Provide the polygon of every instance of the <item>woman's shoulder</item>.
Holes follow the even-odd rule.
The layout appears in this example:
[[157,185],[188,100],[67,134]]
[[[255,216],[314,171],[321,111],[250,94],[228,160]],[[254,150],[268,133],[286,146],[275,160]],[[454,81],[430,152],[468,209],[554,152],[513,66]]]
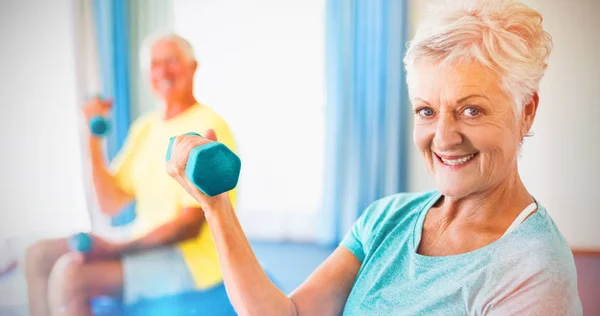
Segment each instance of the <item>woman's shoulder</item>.
[[[485,283],[494,288],[489,293],[507,293],[490,299],[495,305],[496,310],[499,314],[503,311],[525,306],[530,303],[531,308],[535,308],[538,314],[548,314],[541,312],[552,309],[553,313],[564,315],[579,311],[580,315],[581,305],[577,291],[577,274],[573,256],[569,246],[545,209],[538,204],[539,210],[519,226],[520,227],[502,239],[507,238],[495,250],[488,268],[490,281]],[[553,300],[543,299],[549,297]]]
[[533,273],[538,273],[542,271],[551,272],[550,276],[557,271],[561,271],[571,276],[575,276],[575,268],[573,255],[568,243],[551,217],[543,206],[538,203],[538,211],[524,222],[512,233],[506,236],[508,240],[499,249],[506,258],[514,264],[526,267]]
[[536,213],[523,223],[517,231],[516,237],[520,237],[522,243],[536,249],[539,249],[539,253],[555,256],[559,254],[570,257],[572,254],[568,243],[549,213],[543,205],[538,202],[538,209]]

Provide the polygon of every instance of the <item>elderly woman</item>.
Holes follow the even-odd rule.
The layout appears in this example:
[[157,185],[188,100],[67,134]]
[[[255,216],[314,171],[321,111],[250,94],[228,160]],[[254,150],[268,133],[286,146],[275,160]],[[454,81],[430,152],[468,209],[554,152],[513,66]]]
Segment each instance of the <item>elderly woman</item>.
[[405,55],[409,91],[414,114],[414,142],[439,190],[431,192],[393,195],[374,202],[364,213],[331,256],[297,289],[288,297],[278,290],[263,273],[246,239],[226,194],[213,197],[204,196],[185,177],[185,166],[190,149],[217,139],[210,130],[205,138],[186,136],[177,138],[173,158],[168,164],[168,171],[201,205],[217,246],[228,292],[235,308],[242,315],[520,315],[580,315],[582,311],[576,285],[576,271],[570,249],[545,208],[528,192],[519,175],[517,161],[521,143],[533,124],[539,103],[538,88],[546,67],[552,44],[550,35],[543,30],[541,14],[520,3],[509,0],[455,2],[432,12],[419,28]]

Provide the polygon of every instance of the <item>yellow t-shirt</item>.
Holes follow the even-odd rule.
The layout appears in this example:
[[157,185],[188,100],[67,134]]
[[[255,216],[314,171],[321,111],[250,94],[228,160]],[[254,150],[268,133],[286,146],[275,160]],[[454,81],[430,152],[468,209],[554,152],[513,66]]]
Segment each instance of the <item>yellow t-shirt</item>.
[[[204,105],[196,104],[175,117],[165,121],[155,112],[142,117],[133,123],[123,147],[113,162],[111,168],[120,187],[135,197],[136,207],[136,218],[133,224],[134,238],[143,236],[159,226],[175,218],[183,208],[201,206],[178,183],[167,174],[165,158],[170,138],[189,132],[203,133],[210,128],[216,132],[219,141],[236,153],[236,149],[233,136],[227,124],[216,112]],[[204,222],[196,238],[178,244],[198,288],[206,288],[221,282],[222,276],[216,250],[208,226]],[[235,205],[236,194],[235,189],[229,192],[232,203]]]

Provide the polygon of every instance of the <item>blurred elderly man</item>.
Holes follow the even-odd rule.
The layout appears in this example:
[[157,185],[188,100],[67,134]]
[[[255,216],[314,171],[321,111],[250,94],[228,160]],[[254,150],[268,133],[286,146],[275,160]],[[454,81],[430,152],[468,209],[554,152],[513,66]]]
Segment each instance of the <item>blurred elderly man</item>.
[[418,29],[405,57],[409,92],[414,114],[414,142],[438,188],[430,192],[400,193],[378,200],[368,207],[332,255],[289,297],[277,289],[263,273],[248,244],[226,194],[208,198],[185,178],[184,167],[191,145],[202,145],[212,140],[191,136],[178,136],[168,169],[170,174],[201,203],[219,251],[227,290],[237,311],[245,315],[542,315],[582,315],[582,306],[578,296],[576,270],[570,248],[542,203],[529,193],[519,174],[517,159],[522,141],[534,122],[540,100],[538,91],[552,46],[551,36],[542,28],[542,15],[519,2],[510,0],[452,0],[428,14]]
[[[150,298],[210,287],[223,281],[216,250],[199,203],[180,187],[165,171],[165,158],[170,137],[188,132],[202,133],[209,128],[219,133],[220,141],[235,152],[235,146],[231,131],[225,121],[209,107],[198,103],[193,94],[194,76],[198,66],[192,47],[186,40],[174,33],[151,38],[142,53],[152,90],[160,100],[161,107],[133,122],[122,150],[108,168],[105,163],[102,140],[90,133],[88,140],[95,193],[101,210],[105,214],[113,216],[135,200],[136,212],[133,241],[121,244],[112,243],[92,234],[93,248],[78,264],[67,265],[50,277],[57,261],[69,252],[66,239],[44,240],[32,246],[28,251],[26,259],[26,275],[28,284],[30,312],[34,316],[49,315],[50,310],[60,309],[63,313],[73,315],[91,315],[89,299],[97,294],[123,299],[125,303],[133,303],[141,297]],[[88,121],[96,115],[107,115],[111,106],[111,102],[94,98],[84,108],[84,115]],[[235,201],[235,191],[228,193]]]

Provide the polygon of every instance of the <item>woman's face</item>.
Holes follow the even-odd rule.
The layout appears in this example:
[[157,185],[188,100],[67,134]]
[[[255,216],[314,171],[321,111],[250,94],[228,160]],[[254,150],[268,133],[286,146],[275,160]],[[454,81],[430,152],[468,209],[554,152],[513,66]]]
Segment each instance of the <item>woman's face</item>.
[[[414,70],[411,83],[411,100],[414,113],[414,142],[422,155],[429,173],[435,181],[438,188],[444,195],[459,198],[486,191],[501,184],[503,180],[509,181],[509,176],[515,174],[517,166],[516,160],[521,141],[530,126],[529,121],[533,119],[533,115],[523,115],[518,120],[514,112],[512,99],[501,90],[499,77],[492,71],[476,63],[457,64],[449,67],[439,67],[434,63],[420,62]],[[538,96],[535,102],[524,108],[524,112],[531,111],[532,105],[534,115]]]

